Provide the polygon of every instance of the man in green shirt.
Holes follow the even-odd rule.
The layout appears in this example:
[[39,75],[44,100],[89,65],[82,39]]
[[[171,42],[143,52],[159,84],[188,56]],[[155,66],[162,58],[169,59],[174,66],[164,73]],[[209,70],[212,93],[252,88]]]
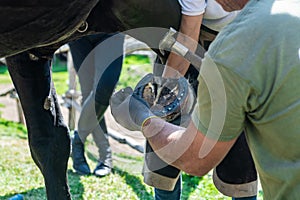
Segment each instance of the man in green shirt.
[[299,146],[300,136],[299,126],[300,116],[300,36],[300,0],[251,0],[231,24],[224,28],[218,35],[206,54],[200,71],[197,104],[192,115],[192,121],[186,129],[168,123],[153,115],[148,106],[127,88],[115,94],[111,101],[112,112],[116,120],[125,127],[129,129],[140,129],[155,151],[163,160],[180,169],[192,175],[202,176],[210,171],[221,161],[231,148],[241,132],[245,130],[248,143],[260,177],[265,200],[272,199],[300,199],[300,150]]

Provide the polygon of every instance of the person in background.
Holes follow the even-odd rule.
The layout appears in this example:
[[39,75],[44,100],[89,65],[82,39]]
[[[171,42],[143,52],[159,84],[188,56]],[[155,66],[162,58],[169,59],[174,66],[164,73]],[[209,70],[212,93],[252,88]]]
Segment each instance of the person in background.
[[[109,100],[120,75],[123,60],[122,56],[117,57],[111,64],[107,66],[101,62],[101,55],[97,55],[91,50],[93,50],[104,41],[112,36],[111,34],[101,34],[85,36],[75,41],[70,42],[69,44],[74,64],[75,69],[79,78],[80,87],[82,96],[82,103],[83,107],[79,118],[78,127],[78,131],[74,131],[74,136],[72,140],[72,152],[71,156],[73,161],[73,167],[77,173],[84,175],[90,174],[90,168],[86,160],[84,153],[84,144],[88,135],[92,133],[93,138],[98,150],[99,156],[97,165],[93,172],[93,174],[99,177],[105,176],[111,173],[112,165],[112,153],[108,139],[106,123],[103,115],[106,109],[109,104]],[[122,55],[123,53],[123,47],[124,37],[113,37],[112,47]],[[89,119],[89,110],[85,108],[92,104],[100,123],[95,127],[94,126]],[[104,71],[98,83],[96,83],[97,79],[96,75],[99,68]],[[98,91],[92,92],[97,84]],[[94,98],[97,103],[93,103]]]
[[[112,113],[118,123],[129,129],[135,127],[140,129],[158,155],[165,161],[178,168],[192,175],[202,176],[218,165],[224,158],[233,146],[244,129],[247,140],[260,178],[265,200],[294,199],[299,199],[300,179],[300,150],[297,145],[300,140],[299,128],[300,112],[300,92],[299,88],[300,80],[300,58],[299,54],[300,40],[298,33],[300,29],[300,0],[263,0],[259,1],[251,0],[231,23],[221,30],[205,55],[198,78],[199,82],[198,91],[202,93],[197,98],[197,103],[192,114],[192,120],[187,128],[175,126],[153,115],[145,102],[132,93],[132,89],[128,88],[122,90],[113,95],[111,102]],[[126,110],[128,115],[118,112],[121,110]],[[126,120],[131,115],[131,121]],[[253,37],[248,34],[253,33]],[[154,134],[153,129],[157,130]]]

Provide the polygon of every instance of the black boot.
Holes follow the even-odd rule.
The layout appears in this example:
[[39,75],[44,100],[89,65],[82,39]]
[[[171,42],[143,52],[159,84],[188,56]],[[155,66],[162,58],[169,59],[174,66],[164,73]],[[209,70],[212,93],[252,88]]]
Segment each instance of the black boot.
[[73,167],[76,172],[81,175],[89,175],[90,173],[90,169],[88,164],[87,163],[84,153],[84,145],[81,140],[77,131],[74,131],[74,136],[72,139],[72,152],[71,156],[73,161]]

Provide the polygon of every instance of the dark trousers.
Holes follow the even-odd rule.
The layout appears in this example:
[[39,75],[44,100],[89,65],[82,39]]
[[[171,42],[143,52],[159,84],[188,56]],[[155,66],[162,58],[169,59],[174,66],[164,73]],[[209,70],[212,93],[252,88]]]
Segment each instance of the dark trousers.
[[[78,129],[81,140],[84,142],[91,131],[94,140],[99,152],[99,160],[109,166],[111,165],[111,149],[108,140],[106,123],[103,115],[109,104],[109,100],[118,81],[122,67],[123,57],[123,49],[124,37],[120,35],[120,37],[115,37],[111,34],[102,34],[90,35],[69,43],[72,55],[74,66],[79,79],[82,96],[82,105],[87,101],[92,91],[95,94],[90,97],[95,98],[95,102],[97,102],[97,106],[95,105],[96,112],[101,114],[101,116],[97,116],[100,120],[99,125],[89,131],[80,131],[80,122],[78,125]],[[106,56],[96,53],[97,49],[101,49],[101,45],[105,45],[108,40],[115,49],[111,53],[107,50],[107,54],[112,54],[116,51],[122,55],[117,55],[115,59],[111,63],[107,64],[105,62]],[[79,122],[83,121],[84,127],[95,126],[89,124],[90,121],[83,105],[83,107]],[[97,72],[102,71],[102,74]]]

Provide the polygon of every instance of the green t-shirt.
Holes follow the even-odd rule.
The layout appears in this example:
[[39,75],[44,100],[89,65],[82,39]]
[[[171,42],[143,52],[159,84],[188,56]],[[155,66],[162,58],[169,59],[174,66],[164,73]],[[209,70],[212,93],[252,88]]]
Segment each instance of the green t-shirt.
[[202,64],[199,77],[198,101],[192,116],[193,121],[200,131],[210,137],[224,142],[238,137],[241,132],[245,130],[248,141],[262,184],[265,200],[288,199],[300,199],[300,0],[251,0],[234,21],[222,30],[210,47]]

